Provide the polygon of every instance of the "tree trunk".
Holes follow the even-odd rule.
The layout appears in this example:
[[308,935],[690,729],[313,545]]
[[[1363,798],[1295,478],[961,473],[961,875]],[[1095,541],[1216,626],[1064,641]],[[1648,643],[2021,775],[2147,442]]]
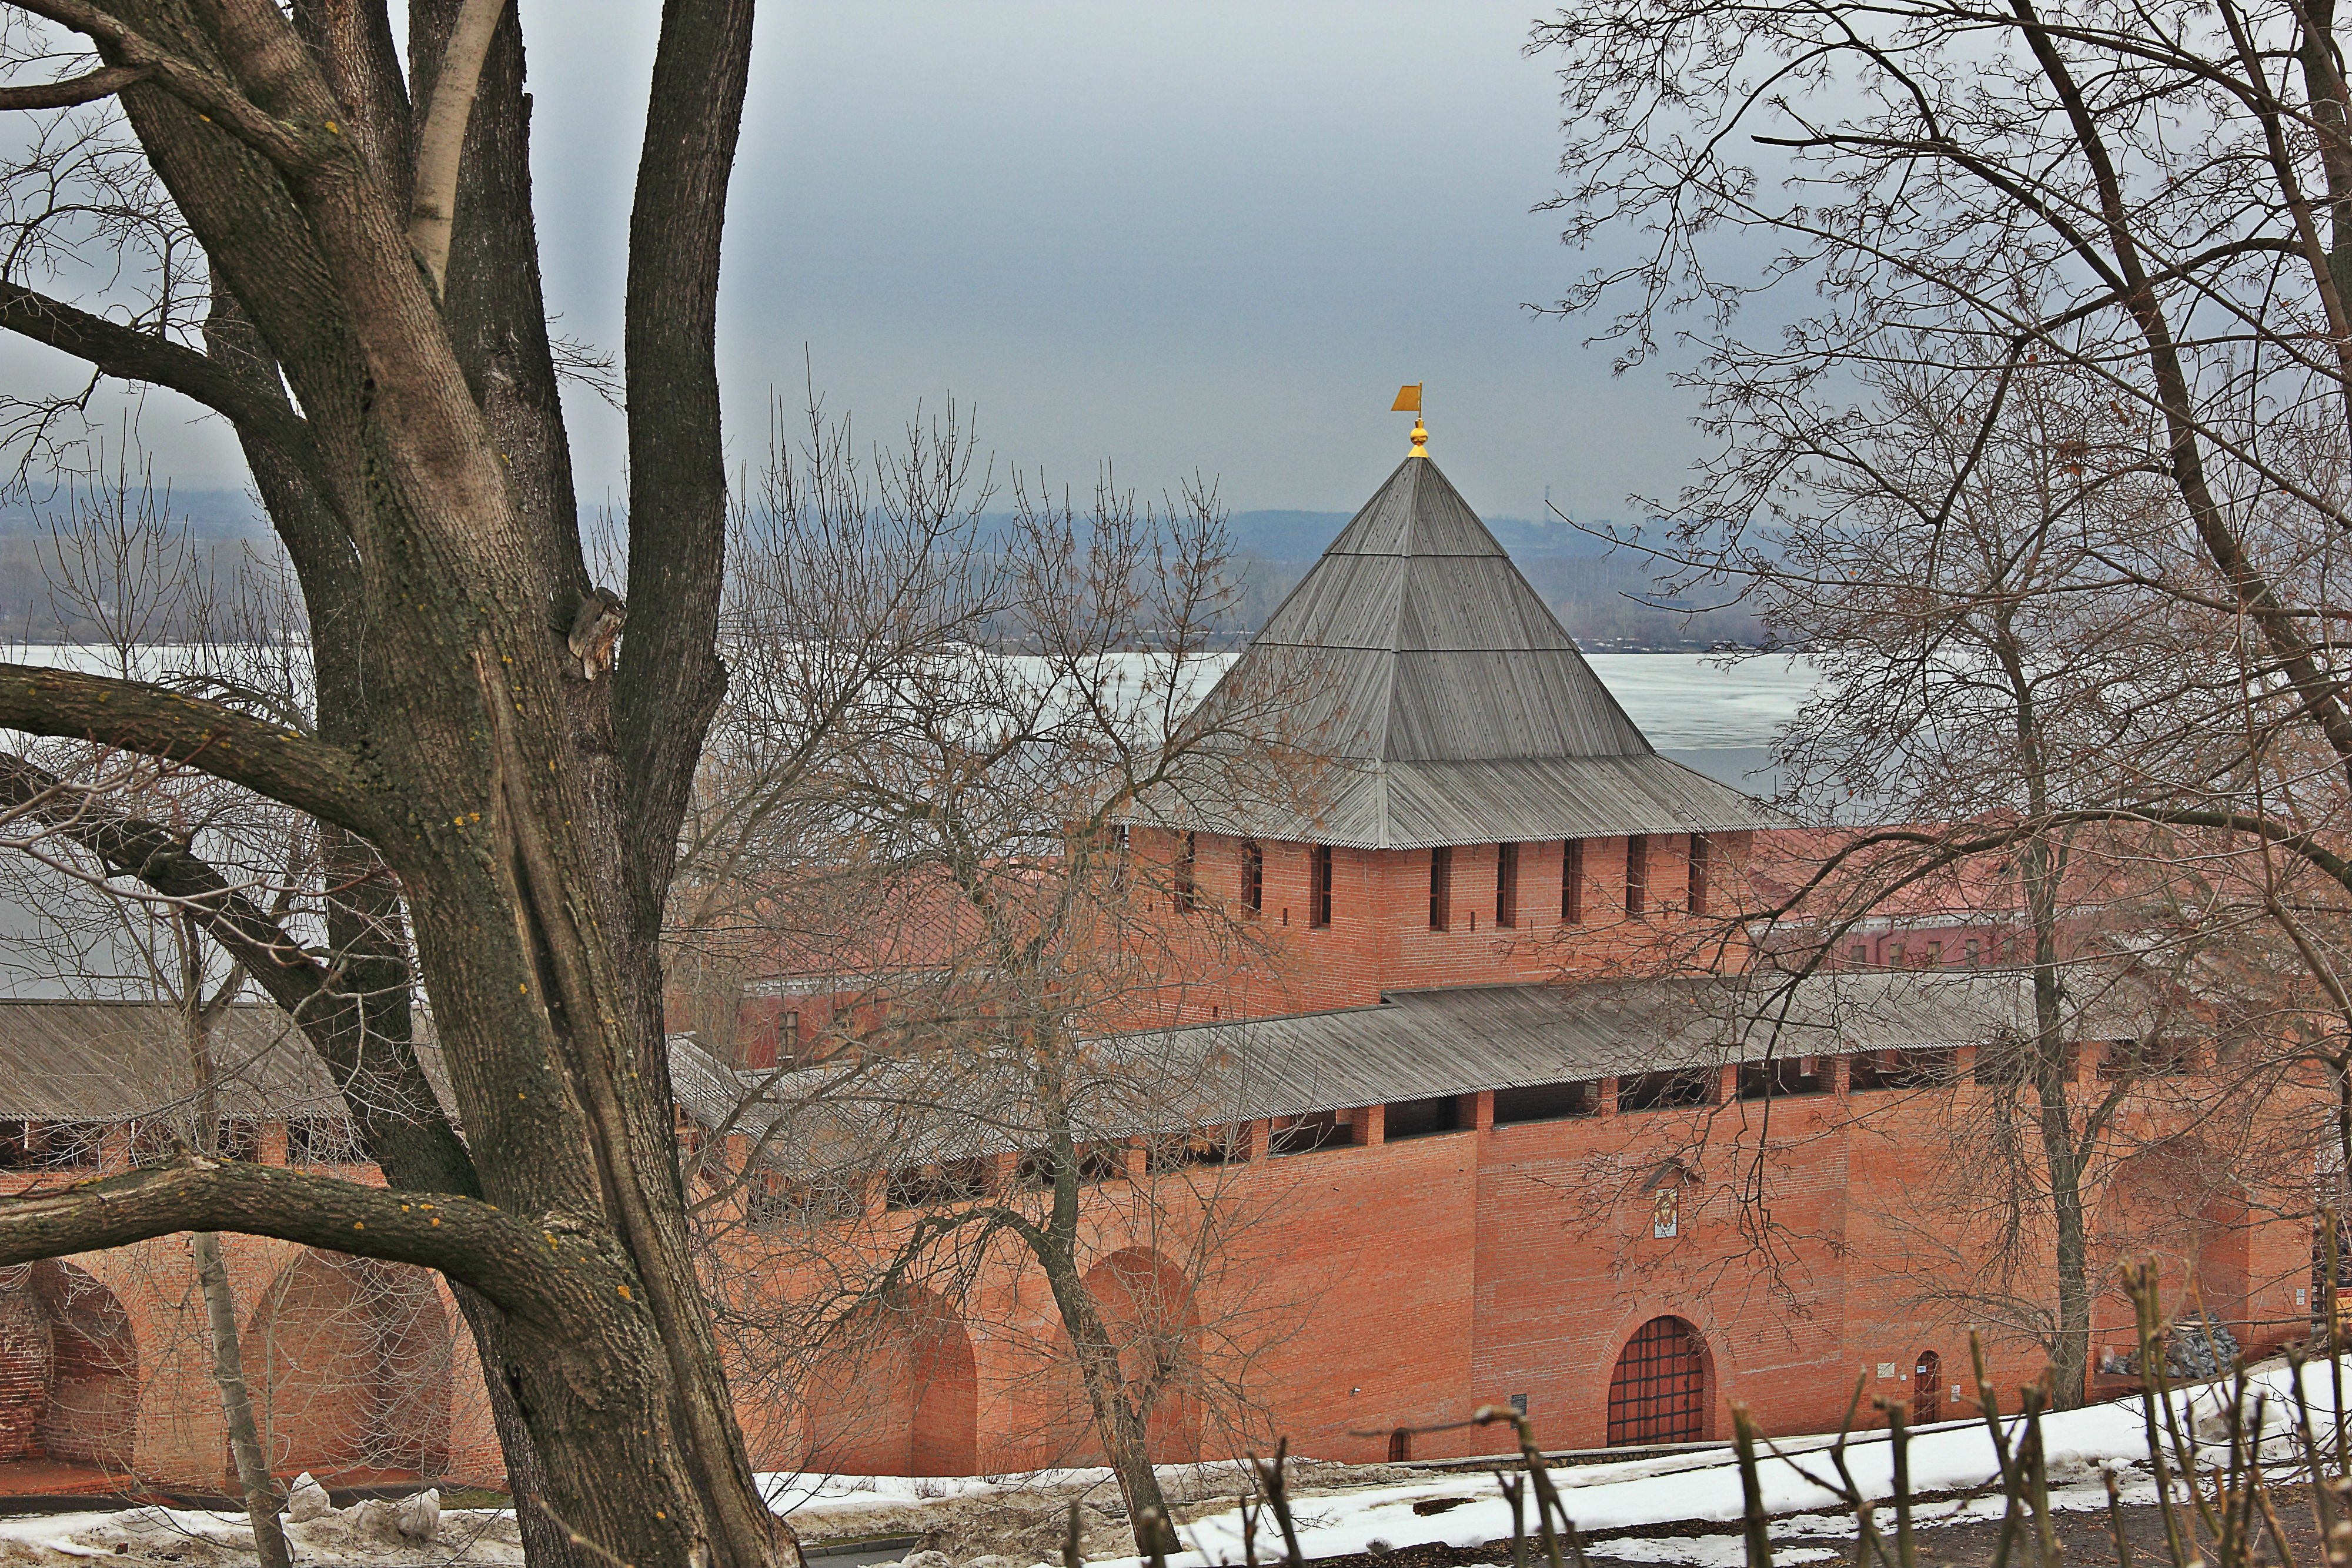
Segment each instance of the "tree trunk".
[[[2056,882],[2062,873],[2047,842],[2036,837],[2020,850],[2023,885],[2035,942],[2033,1082],[2053,1227],[2057,1300],[2049,1353],[2048,1377],[2053,1409],[2078,1409],[2086,1396],[2091,1328],[2088,1249],[2082,1179],[2085,1158],[2076,1138],[2068,1082],[2070,1062],[2064,1033],[2056,925]],[[2037,787],[2036,810],[2045,807]]]
[[262,1568],[290,1568],[290,1556],[264,1449],[257,1426],[242,1362],[236,1299],[221,1256],[218,1235],[202,1230],[191,1236],[191,1247],[207,1311],[212,1348],[211,1375],[219,1390],[227,1426],[232,1454]]
[[[278,1517],[265,1452],[257,1427],[242,1361],[236,1300],[215,1231],[194,1232],[189,1242],[207,1313],[212,1354],[210,1371],[220,1395],[233,1459],[262,1568],[290,1568],[290,1553]],[[183,1022],[196,1092],[193,1147],[201,1154],[216,1157],[219,1113],[216,1081],[210,1051],[210,1031],[216,1007],[230,1003],[243,985],[244,968],[236,965],[212,1007],[204,997],[203,935],[194,915],[183,909],[168,923],[178,951]]]
[[1152,1464],[1148,1447],[1148,1423],[1129,1396],[1119,1353],[1066,1248],[1051,1246],[1037,1250],[1072,1345],[1073,1355],[1087,1395],[1095,1426],[1125,1503],[1139,1551],[1148,1554],[1155,1549],[1170,1554],[1182,1550]]
[[[1019,1230],[1048,1279],[1092,1412],[1093,1424],[1122,1495],[1139,1552],[1180,1552],[1181,1548],[1149,1454],[1149,1422],[1129,1397],[1119,1350],[1076,1264],[1081,1172],[1076,1139],[1066,1122],[1060,1122],[1049,1133],[1047,1153],[1054,1170],[1051,1207],[1042,1225],[1024,1225]],[[1046,1103],[1057,1107],[1067,1106],[1067,1084],[1060,1057],[1048,1056],[1044,1075]]]
[[[44,1256],[182,1229],[237,1228],[441,1270],[461,1291],[484,1351],[525,1527],[639,1568],[765,1568],[791,1549],[756,1487],[690,1254],[663,1026],[660,924],[680,813],[723,674],[712,646],[726,516],[712,335],[719,242],[751,35],[750,0],[667,0],[632,235],[628,403],[633,444],[653,437],[667,495],[632,505],[630,592],[641,619],[609,681],[583,682],[562,635],[587,581],[530,246],[519,22],[507,11],[466,139],[446,289],[437,298],[417,269],[387,162],[401,157],[396,71],[381,16],[345,27],[336,5],[303,3],[309,44],[268,0],[120,0],[80,23],[103,54],[160,63],[121,97],[124,113],[249,334],[257,373],[225,396],[301,581],[320,668],[317,733],[157,687],[41,672],[0,683],[0,723],[176,758],[306,812],[381,856],[352,894],[412,934],[466,1140],[432,1103],[404,1030],[408,971],[391,961],[326,969],[293,943],[257,936],[256,974],[295,1006],[370,1139],[393,1189],[204,1161],[0,1207],[0,1255]],[[425,3],[414,16],[429,41],[449,7]]]

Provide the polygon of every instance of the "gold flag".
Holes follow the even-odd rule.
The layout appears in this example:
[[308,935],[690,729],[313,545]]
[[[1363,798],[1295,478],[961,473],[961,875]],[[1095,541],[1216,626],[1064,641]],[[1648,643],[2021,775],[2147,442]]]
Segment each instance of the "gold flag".
[[1421,382],[1402,386],[1392,405],[1391,412],[1412,412],[1418,414],[1422,410],[1422,398],[1423,387]]

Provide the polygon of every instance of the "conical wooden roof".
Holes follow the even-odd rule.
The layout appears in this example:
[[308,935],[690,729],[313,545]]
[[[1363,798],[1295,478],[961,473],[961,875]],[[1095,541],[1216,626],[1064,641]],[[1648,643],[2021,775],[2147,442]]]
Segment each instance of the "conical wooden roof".
[[1311,788],[1207,789],[1198,779],[1156,814],[1179,825],[1263,837],[1382,849],[1779,825],[1759,802],[1658,755],[1585,662],[1570,635],[1433,460],[1416,456],[1403,461],[1255,635],[1199,711],[1206,726],[1275,711],[1288,745],[1319,759]]

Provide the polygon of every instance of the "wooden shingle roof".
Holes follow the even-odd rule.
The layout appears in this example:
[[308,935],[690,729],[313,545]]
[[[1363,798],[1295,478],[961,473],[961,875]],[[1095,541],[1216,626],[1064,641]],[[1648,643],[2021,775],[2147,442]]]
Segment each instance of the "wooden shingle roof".
[[1754,800],[1657,755],[1499,544],[1432,460],[1409,456],[1361,509],[1255,637],[1202,706],[1202,722],[1215,727],[1221,712],[1286,701],[1286,726],[1319,761],[1315,788],[1260,800],[1245,790],[1180,788],[1149,802],[1143,814],[1178,827],[1379,850],[1645,832],[1717,831],[1784,825]]
[[[127,1000],[0,999],[0,1119],[112,1124],[180,1112],[193,1103],[196,1085],[180,1014],[168,1004]],[[220,1112],[227,1116],[274,1119],[341,1116],[346,1106],[329,1071],[285,1013],[273,1005],[238,1004],[226,1009],[214,1027],[208,1048]],[[437,1051],[420,1041],[420,1054],[429,1077],[440,1078]]]

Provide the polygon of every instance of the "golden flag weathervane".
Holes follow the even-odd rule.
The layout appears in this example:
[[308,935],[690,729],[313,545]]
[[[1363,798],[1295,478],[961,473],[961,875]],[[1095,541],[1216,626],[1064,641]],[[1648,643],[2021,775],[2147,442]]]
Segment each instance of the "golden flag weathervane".
[[1423,387],[1422,383],[1412,383],[1401,387],[1391,412],[1412,412],[1417,416],[1411,434],[1412,446],[1409,456],[1426,458],[1428,434],[1421,418]]

